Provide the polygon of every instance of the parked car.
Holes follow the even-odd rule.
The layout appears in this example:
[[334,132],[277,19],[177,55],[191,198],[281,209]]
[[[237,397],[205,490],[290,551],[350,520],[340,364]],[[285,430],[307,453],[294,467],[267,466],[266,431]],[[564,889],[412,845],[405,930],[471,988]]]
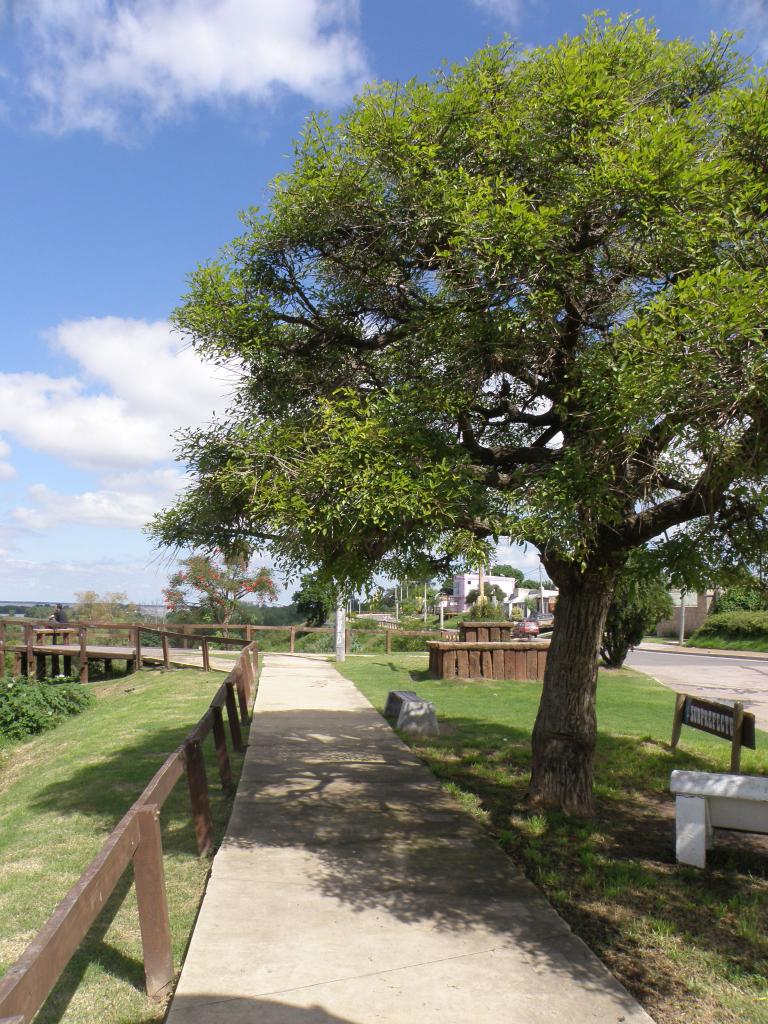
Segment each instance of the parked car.
[[535,618],[539,626],[540,631],[551,631],[554,624],[554,615],[550,613],[538,613]]
[[513,636],[519,638],[528,638],[537,637],[540,632],[539,624],[535,618],[527,618],[516,623],[512,631]]

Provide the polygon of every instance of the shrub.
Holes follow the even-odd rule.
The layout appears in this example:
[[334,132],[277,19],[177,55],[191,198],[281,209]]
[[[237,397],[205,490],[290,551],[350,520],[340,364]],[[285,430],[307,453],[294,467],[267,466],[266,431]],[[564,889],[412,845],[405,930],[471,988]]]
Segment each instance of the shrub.
[[768,611],[732,611],[711,614],[693,635],[691,639],[728,635],[735,639],[759,638],[768,641]]
[[25,736],[39,733],[56,726],[63,718],[81,712],[93,702],[92,692],[78,684],[30,681],[22,677],[0,679],[0,735],[13,739],[19,739]]
[[715,605],[711,610],[713,614],[743,611],[766,611],[768,607],[768,592],[762,587],[755,584],[730,587],[718,597]]

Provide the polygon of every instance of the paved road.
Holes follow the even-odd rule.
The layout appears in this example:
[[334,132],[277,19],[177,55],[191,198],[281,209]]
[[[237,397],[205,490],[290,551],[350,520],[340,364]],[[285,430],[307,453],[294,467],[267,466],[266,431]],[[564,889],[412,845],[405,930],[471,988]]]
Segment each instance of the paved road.
[[758,727],[768,730],[768,660],[751,659],[747,656],[736,658],[641,650],[636,650],[628,656],[626,664],[655,678],[664,685],[679,692],[684,692],[715,700],[722,699],[743,701],[746,710],[754,713]]

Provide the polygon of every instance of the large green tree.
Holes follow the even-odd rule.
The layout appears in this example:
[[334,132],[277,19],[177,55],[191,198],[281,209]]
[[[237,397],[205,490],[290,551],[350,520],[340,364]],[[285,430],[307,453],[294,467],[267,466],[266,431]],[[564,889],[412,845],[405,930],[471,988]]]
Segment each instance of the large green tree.
[[339,120],[311,118],[297,146],[293,169],[277,180],[268,210],[244,214],[244,232],[218,260],[197,270],[175,321],[204,357],[240,368],[242,382],[230,417],[183,438],[179,452],[198,482],[153,522],[160,543],[214,545],[270,542],[277,557],[290,565],[320,564],[330,578],[360,586],[378,569],[421,576],[448,566],[486,564],[498,537],[534,543],[560,593],[541,703],[533,735],[532,799],[584,814],[591,811],[597,653],[616,575],[633,548],[653,542],[677,568],[690,556],[737,560],[765,539],[766,399],[768,296],[768,83],[749,74],[727,37],[702,45],[664,38],[642,20],[589,20],[582,35],[524,53],[507,41],[427,80],[371,86]]

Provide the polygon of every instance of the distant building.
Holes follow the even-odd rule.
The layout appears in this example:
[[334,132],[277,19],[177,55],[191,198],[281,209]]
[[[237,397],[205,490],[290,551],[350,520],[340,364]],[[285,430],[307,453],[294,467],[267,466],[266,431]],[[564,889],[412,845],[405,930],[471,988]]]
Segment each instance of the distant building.
[[[511,614],[511,608],[515,606],[521,607],[525,611],[528,597],[535,599],[539,605],[539,610],[549,614],[559,591],[546,589],[519,587],[515,577],[487,575],[484,578],[485,587],[499,586],[504,593],[507,617]],[[479,575],[476,571],[453,576],[453,595],[446,603],[446,610],[460,614],[468,610],[467,594],[479,588]],[[543,609],[541,606],[543,597]]]
[[681,624],[681,595],[684,606],[684,636],[688,637],[701,626],[709,613],[715,594],[714,590],[699,593],[689,592],[683,594],[678,590],[673,590],[669,592],[674,605],[672,616],[668,619],[661,620],[656,626],[656,635],[660,636],[679,637]]

